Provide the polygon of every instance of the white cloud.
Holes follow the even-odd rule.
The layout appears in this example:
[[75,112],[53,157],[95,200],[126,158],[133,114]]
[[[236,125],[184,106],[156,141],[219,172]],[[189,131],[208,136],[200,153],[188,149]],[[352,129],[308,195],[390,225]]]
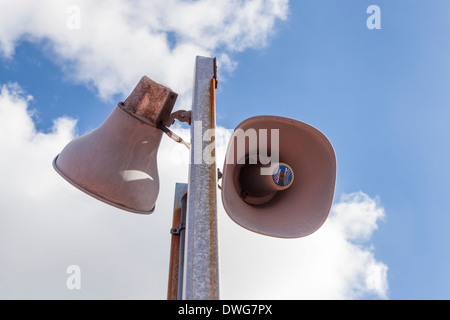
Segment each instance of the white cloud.
[[[388,294],[387,266],[376,260],[370,245],[363,246],[359,228],[347,227],[355,224],[364,229],[376,230],[378,220],[384,216],[383,209],[377,202],[361,192],[344,196],[344,197],[333,206],[329,218],[323,227],[311,236],[296,240],[286,240],[274,239],[252,234],[236,226],[225,218],[221,221],[224,229],[229,231],[222,236],[222,261],[229,260],[233,262],[223,264],[222,270],[225,276],[222,287],[229,298],[246,299],[354,299],[363,298],[368,295],[384,299]],[[364,240],[368,242],[371,235],[367,235]],[[376,215],[376,219],[367,218]],[[356,244],[355,238],[359,239]],[[349,215],[347,209],[351,210]]]
[[[94,1],[88,0],[1,0],[0,5],[0,53],[7,57],[13,57],[15,48],[20,41],[26,40],[38,43],[44,42],[49,53],[62,68],[70,80],[94,86],[102,98],[109,98],[115,94],[127,95],[143,75],[154,77],[167,84],[180,94],[183,102],[189,101],[194,59],[196,55],[217,56],[221,65],[220,70],[233,70],[237,63],[229,56],[234,52],[266,46],[269,37],[273,34],[277,20],[286,20],[288,12],[288,0],[202,0],[194,1],[172,0],[98,0]],[[73,10],[74,6],[80,10]]]
[[[52,131],[48,133],[36,131],[28,106],[31,97],[26,97],[16,84],[1,87],[0,102],[0,174],[3,181],[0,185],[0,298],[105,299],[114,298],[165,299],[167,287],[171,217],[175,182],[187,182],[187,163],[179,159],[188,159],[188,149],[164,137],[158,157],[161,181],[161,188],[156,211],[152,216],[140,216],[120,211],[97,201],[73,188],[56,174],[51,165],[53,158],[74,136],[76,121],[66,118],[56,120]],[[360,192],[345,196],[334,205],[330,217],[322,228],[310,237],[296,240],[282,240],[264,237],[244,230],[232,222],[220,205],[219,216],[221,293],[223,299],[353,299],[369,296],[387,298],[387,266],[375,258],[370,240],[385,212],[379,202]],[[81,291],[69,291],[66,287],[66,268],[71,265],[79,265],[82,271]],[[218,150],[223,156],[227,139],[218,138]],[[180,127],[173,127],[185,139],[190,132]],[[220,129],[224,136],[230,132]]]

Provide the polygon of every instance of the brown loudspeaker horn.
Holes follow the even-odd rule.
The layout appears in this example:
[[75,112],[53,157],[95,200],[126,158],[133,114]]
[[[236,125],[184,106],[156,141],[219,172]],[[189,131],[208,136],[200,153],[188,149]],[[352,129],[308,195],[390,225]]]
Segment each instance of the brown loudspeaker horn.
[[157,165],[157,153],[163,132],[156,127],[168,120],[178,95],[165,86],[154,81],[147,77],[143,77],[132,93],[124,103],[119,103],[107,119],[97,129],[70,142],[53,162],[55,170],[70,183],[84,192],[104,202],[124,210],[141,214],[149,214],[153,212],[159,191],[159,181]]
[[320,131],[304,123],[291,119],[272,116],[261,116],[246,120],[237,127],[229,143],[223,171],[222,190],[222,199],[224,207],[230,218],[243,227],[257,233],[280,238],[299,238],[312,234],[320,228],[328,216],[333,201],[336,176],[336,157],[331,143]]

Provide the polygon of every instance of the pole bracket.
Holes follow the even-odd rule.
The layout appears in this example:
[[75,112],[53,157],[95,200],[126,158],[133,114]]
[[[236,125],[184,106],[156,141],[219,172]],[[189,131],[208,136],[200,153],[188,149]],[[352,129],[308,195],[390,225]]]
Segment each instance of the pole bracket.
[[166,123],[166,126],[169,127],[173,125],[176,119],[177,121],[188,123],[190,126],[191,124],[191,118],[192,112],[190,111],[182,110],[174,112],[170,115]]
[[187,142],[186,142],[180,137],[169,129],[169,127],[173,125],[176,119],[180,121],[181,122],[185,122],[191,125],[191,111],[180,110],[171,114],[165,125],[161,123],[158,127],[161,130],[170,138],[176,142],[185,145],[189,150],[191,145]]
[[186,229],[185,226],[181,225],[177,228],[171,228],[170,231],[171,235],[173,235],[178,236],[182,234],[180,233]]

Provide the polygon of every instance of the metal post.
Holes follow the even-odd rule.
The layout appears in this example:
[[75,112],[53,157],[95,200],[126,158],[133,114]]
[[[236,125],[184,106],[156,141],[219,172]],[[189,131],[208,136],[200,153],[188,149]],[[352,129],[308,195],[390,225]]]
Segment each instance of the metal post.
[[219,300],[218,240],[217,231],[217,171],[214,157],[215,147],[214,132],[216,125],[215,100],[216,78],[216,59],[197,56],[196,61],[191,124],[191,161],[189,175],[186,230],[186,243],[183,290],[183,300]]
[[171,248],[169,272],[168,291],[167,300],[182,300],[182,283],[184,263],[185,233],[185,224],[186,214],[187,196],[188,184],[177,183],[175,191],[174,204],[173,220],[171,232],[172,236],[171,243]]
[[183,290],[184,263],[185,249],[185,230],[186,224],[187,202],[187,194],[181,199],[181,218],[180,227],[180,241],[179,262],[178,279],[177,296],[177,300],[182,300]]

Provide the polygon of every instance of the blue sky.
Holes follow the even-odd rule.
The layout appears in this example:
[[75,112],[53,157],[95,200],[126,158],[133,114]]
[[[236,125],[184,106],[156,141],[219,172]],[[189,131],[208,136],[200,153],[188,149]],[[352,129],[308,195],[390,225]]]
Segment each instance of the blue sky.
[[[187,79],[191,73],[196,53],[217,56],[222,64],[217,95],[217,124],[231,129],[249,117],[267,114],[289,117],[311,124],[326,134],[334,146],[338,162],[338,172],[335,203],[340,203],[341,195],[362,192],[384,209],[384,218],[378,222],[369,241],[354,244],[373,254],[377,262],[387,266],[387,296],[367,290],[355,296],[337,295],[337,298],[448,299],[450,283],[447,273],[450,268],[448,203],[450,174],[449,126],[450,112],[450,40],[448,36],[450,4],[437,0],[420,1],[296,0],[280,3],[287,6],[286,15],[275,13],[261,36],[257,30],[246,33],[244,25],[242,35],[231,36],[229,41],[214,41],[178,30],[168,21],[161,21],[161,30],[165,30],[170,56],[157,67],[156,58],[143,67],[130,66],[135,72],[163,78],[167,84],[181,90],[183,96],[179,108],[186,108],[191,82],[171,83],[172,75],[167,69],[176,69],[169,58],[173,58]],[[54,119],[65,117],[76,119],[76,132],[83,134],[97,127],[140,78],[130,76],[123,88],[119,89],[121,83],[107,87],[100,71],[83,78],[80,74],[87,69],[78,44],[69,45],[44,27],[35,31],[12,31],[13,21],[5,27],[0,39],[6,42],[8,32],[15,33],[14,52],[0,51],[0,84],[17,83],[25,93],[34,96],[28,106],[37,131],[51,134]],[[367,7],[374,4],[381,8],[381,30],[370,30],[366,27]],[[129,75],[125,60],[122,73],[111,71],[111,80]],[[43,296],[78,297],[56,290]],[[5,289],[0,294],[2,298],[16,295]],[[102,292],[86,293],[87,297],[102,297]],[[192,43],[184,56],[181,44]],[[70,242],[73,252],[82,251],[74,242]],[[6,257],[8,247],[0,252],[0,261]],[[229,35],[218,31],[211,39]],[[80,1],[82,18],[87,5]],[[11,214],[9,207],[5,206],[2,215]],[[174,54],[178,46],[182,58]],[[224,267],[225,273],[234,268]],[[270,12],[260,18],[271,17]]]
[[[373,237],[376,255],[389,266],[390,298],[407,299],[448,298],[449,264],[448,233],[449,219],[447,205],[449,197],[449,128],[448,124],[450,95],[448,91],[450,68],[448,5],[441,1],[301,1],[291,1],[291,14],[269,47],[261,52],[247,52],[239,57],[240,66],[224,86],[230,93],[220,96],[227,111],[218,109],[223,122],[232,124],[237,113],[244,119],[256,113],[273,113],[295,118],[320,128],[331,140],[336,150],[338,161],[338,176],[336,194],[361,190],[372,196],[378,196],[387,213],[387,217]],[[365,26],[366,16],[365,9],[371,4],[378,4],[382,11],[382,30],[368,30]]]

